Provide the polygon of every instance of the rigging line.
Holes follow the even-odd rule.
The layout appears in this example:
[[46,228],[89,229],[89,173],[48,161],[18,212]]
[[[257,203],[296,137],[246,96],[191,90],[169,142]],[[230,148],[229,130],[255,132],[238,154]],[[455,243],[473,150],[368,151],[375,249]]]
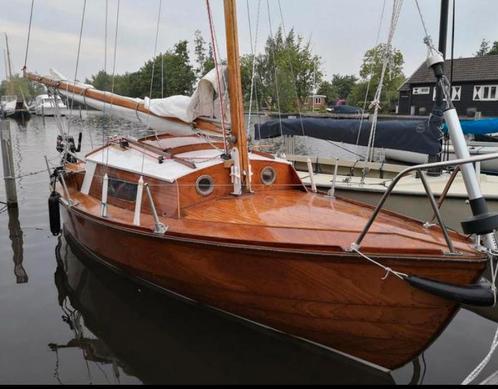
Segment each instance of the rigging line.
[[[113,104],[115,85],[116,68],[117,60],[117,44],[119,31],[120,11],[120,6],[121,0],[118,0],[117,4],[116,17],[116,22],[114,40],[113,64],[113,69],[111,87],[111,99],[110,104],[109,119],[111,125],[112,123],[112,116]],[[109,161],[109,147],[107,147],[106,152],[106,170],[107,172]],[[107,136],[107,142],[109,139]]]
[[[109,0],[106,0],[105,9],[105,16],[104,47],[104,72],[107,79],[107,74],[108,40],[108,27],[109,5]],[[104,89],[103,113],[103,117],[102,140],[102,146],[105,146],[106,140],[107,125],[105,120],[106,116],[106,101],[107,93]],[[102,154],[102,164],[104,164],[104,154]],[[86,98],[85,101],[86,104]]]
[[357,157],[362,158],[363,158],[363,155],[359,154],[358,153],[351,150],[346,147],[338,145],[338,144],[331,141],[326,141],[330,144]]
[[228,150],[227,135],[225,125],[224,99],[224,89],[222,89],[222,82],[220,74],[219,64],[218,59],[218,50],[215,33],[210,0],[206,0],[206,4],[208,15],[210,30],[211,37],[213,48],[213,53],[217,77],[218,93],[220,100],[221,125],[222,129],[225,149],[225,155],[228,156],[229,154]]
[[[81,50],[82,38],[84,27],[86,12],[86,10],[87,0],[84,0],[81,21],[79,39],[77,55],[75,71],[74,77],[73,86],[76,87],[78,73],[79,67],[80,56]],[[72,116],[74,105],[74,96],[73,94],[73,99],[71,100],[70,113],[71,118]],[[67,125],[68,126],[67,133],[69,135],[71,127],[71,120],[68,120]]]
[[379,83],[374,100],[370,106],[375,107],[373,120],[371,128],[367,154],[367,161],[373,160],[374,154],[374,149],[378,119],[385,77],[387,69],[393,59],[392,49],[393,50],[392,44],[399,20],[404,0],[393,0],[393,9],[387,44],[386,43],[385,49],[386,53],[385,53],[383,66]]
[[451,91],[453,86],[454,73],[454,69],[455,41],[456,21],[456,0],[453,0],[452,25],[452,34],[451,55],[451,64],[450,77],[450,81]]
[[161,98],[164,99],[164,55],[161,51]]
[[249,27],[249,31],[251,43],[252,65],[251,89],[250,94],[250,99],[248,117],[247,133],[250,135],[251,128],[252,122],[252,113],[254,94],[255,85],[256,65],[256,53],[258,42],[259,28],[260,18],[261,4],[261,0],[258,0],[256,27],[254,42],[254,45],[253,42],[252,25],[250,13],[249,0],[246,0],[247,11],[248,15]]
[[[301,102],[299,98],[296,75],[292,61],[290,59],[289,63],[291,72],[291,76],[294,81],[294,88],[296,96],[298,112],[303,136],[305,137],[306,136],[305,129],[302,112]],[[282,1],[278,0],[278,5],[281,19],[282,27],[285,37],[287,37],[287,31],[284,18],[282,9],[281,2]],[[310,41],[309,44],[311,43]],[[316,77],[316,72],[315,75]]]
[[430,37],[425,20],[422,13],[420,5],[418,0],[415,0],[416,5],[424,31],[426,37]]
[[29,23],[27,41],[25,55],[24,66],[23,70],[26,70],[27,66],[28,57],[30,42],[31,33],[32,25],[33,14],[34,6],[34,0],[32,0],[31,7]]
[[[363,106],[362,111],[362,117],[361,115],[357,140],[356,144],[359,145],[360,140],[364,121],[364,116],[367,109],[368,99],[373,78],[373,74],[370,74],[366,92]],[[375,47],[379,46],[380,38],[381,34],[385,16],[385,12],[387,1],[388,0],[384,0],[383,3],[380,20],[379,24],[375,43]]]
[[[266,0],[269,26],[270,37],[273,47],[269,47],[272,55],[274,71],[274,81],[276,93],[277,106],[279,119],[279,124],[280,134],[283,139],[283,130],[282,115],[280,103],[280,96],[278,78],[278,67],[276,62],[275,49],[276,44],[273,32],[272,25],[271,12],[269,2],[269,0]],[[280,147],[280,151],[284,150],[283,149],[283,142]]]
[[[152,93],[153,95],[153,87],[155,75],[155,59],[157,52],[157,50],[159,35],[161,19],[162,7],[162,0],[159,0],[159,7],[157,20],[156,31],[154,49],[153,55],[152,70],[150,86],[149,95],[149,99],[153,98]],[[149,110],[150,108],[150,102],[149,104]]]
[[[155,75],[155,67],[159,35],[161,19],[162,9],[162,0],[159,0],[159,5],[157,21],[155,39],[153,56],[152,63],[152,69],[150,85],[149,94],[148,107],[149,113],[151,108],[151,103],[153,96],[153,90]],[[145,154],[142,149],[142,163],[141,172],[143,175],[145,160]],[[149,130],[150,127],[150,122],[151,116],[150,113],[147,117],[146,125]],[[154,129],[155,136],[158,141],[157,132]]]
[[[104,33],[104,73],[107,78],[107,68],[108,46],[108,28],[109,0],[106,0],[105,7],[105,21],[104,26],[105,24]],[[106,88],[104,88],[103,114],[104,118],[106,114],[106,99],[107,95]],[[103,139],[103,145],[105,142],[104,137]]]

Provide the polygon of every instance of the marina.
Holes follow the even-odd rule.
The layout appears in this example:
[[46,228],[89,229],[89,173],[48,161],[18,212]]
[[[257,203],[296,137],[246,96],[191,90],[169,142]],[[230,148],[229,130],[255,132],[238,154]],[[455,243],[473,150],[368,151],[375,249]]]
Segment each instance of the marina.
[[[200,29],[194,32],[192,61],[188,40],[180,40],[167,52],[158,51],[164,0],[157,0],[154,54],[136,73],[117,72],[122,1],[104,2],[104,68],[82,81],[80,62],[88,63],[81,51],[88,19],[87,0],[83,0],[75,64],[73,78],[53,68],[38,72],[41,44],[31,45],[33,22],[41,10],[31,1],[22,72],[13,72],[11,46],[5,32],[5,79],[0,85],[2,98],[0,126],[4,190],[0,192],[0,226],[4,261],[0,263],[0,308],[15,320],[0,325],[0,341],[6,351],[0,358],[0,384],[22,383],[147,384],[305,383],[310,384],[493,384],[496,380],[498,337],[498,196],[496,123],[490,103],[498,99],[493,62],[498,56],[498,40],[492,47],[484,39],[474,61],[455,61],[456,0],[452,0],[451,62],[447,50],[450,0],[442,0],[430,13],[416,0],[410,12],[419,19],[426,56],[411,78],[403,74],[403,53],[394,46],[405,1],[383,0],[376,46],[366,51],[359,76],[336,74],[325,82],[320,58],[302,36],[287,31],[282,4],[276,0],[281,25],[274,35],[270,2],[246,5],[247,26],[240,23],[241,0],[205,1],[207,41]],[[265,49],[257,56],[260,18],[266,13],[270,27]],[[434,43],[427,25],[436,8],[439,13],[439,46]],[[251,54],[242,54],[241,25],[248,28]],[[27,375],[8,365],[31,366]],[[472,91],[474,108],[463,107]],[[426,95],[432,96],[430,117],[427,113]],[[467,74],[482,68],[479,79]]]
[[[210,310],[145,288],[95,263],[92,259],[64,240],[60,243],[52,238],[47,219],[46,169],[37,175],[27,175],[43,169],[44,160],[41,154],[36,158],[25,158],[27,154],[43,144],[50,159],[57,157],[53,144],[53,134],[58,133],[54,118],[47,118],[45,127],[42,118],[34,117],[24,129],[12,121],[16,175],[23,176],[18,183],[19,211],[3,212],[0,216],[2,257],[0,274],[1,306],[6,315],[16,318],[16,324],[2,321],[2,343],[5,350],[1,361],[2,383],[58,383],[55,374],[57,366],[60,380],[65,383],[263,383],[406,384],[412,382],[421,383],[425,371],[424,384],[460,383],[487,352],[498,321],[497,309],[485,309],[482,315],[465,309],[460,311],[442,335],[417,362],[388,374],[369,369],[348,359]],[[83,142],[82,153],[91,151],[90,139],[98,139],[101,135],[100,124],[104,122],[98,113],[88,113],[76,128],[86,130],[88,135]],[[80,321],[79,331],[87,341],[70,341],[79,337],[62,318],[65,314],[58,303],[64,301],[62,295],[71,300],[64,303]],[[122,122],[115,122],[108,131],[137,137],[146,136],[149,132]],[[65,266],[71,266],[70,281],[63,281],[65,276],[58,264],[60,254]],[[494,357],[482,380],[492,375],[498,360]],[[104,363],[101,354],[89,353],[103,342],[105,346]],[[22,366],[27,364],[37,367],[28,374]],[[19,331],[26,346],[19,348]],[[59,347],[57,356],[54,345],[65,346],[73,347]],[[3,184],[0,193],[5,198]],[[70,289],[78,289],[76,296]],[[91,368],[88,378],[87,363]],[[119,371],[116,382],[115,371]],[[28,280],[18,284],[18,280]]]

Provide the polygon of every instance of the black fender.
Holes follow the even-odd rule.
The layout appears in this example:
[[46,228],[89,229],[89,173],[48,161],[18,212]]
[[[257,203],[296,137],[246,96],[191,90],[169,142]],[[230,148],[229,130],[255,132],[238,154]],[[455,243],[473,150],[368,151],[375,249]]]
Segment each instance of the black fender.
[[458,286],[439,282],[413,276],[410,276],[405,279],[411,286],[437,296],[465,305],[481,307],[491,307],[496,304],[495,293],[490,283],[485,281],[480,283],[467,286]]
[[61,226],[60,203],[60,198],[61,198],[60,194],[55,191],[53,191],[50,196],[48,201],[49,211],[50,228],[52,235],[56,236],[60,235],[61,231]]

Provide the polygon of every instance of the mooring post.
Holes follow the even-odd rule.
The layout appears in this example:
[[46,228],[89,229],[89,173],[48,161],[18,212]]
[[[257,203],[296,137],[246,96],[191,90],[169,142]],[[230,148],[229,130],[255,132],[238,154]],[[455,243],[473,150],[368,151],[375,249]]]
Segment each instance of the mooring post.
[[8,120],[0,120],[1,142],[2,156],[4,179],[7,197],[6,202],[9,207],[17,207],[18,202],[17,198],[14,163],[13,156],[10,123]]

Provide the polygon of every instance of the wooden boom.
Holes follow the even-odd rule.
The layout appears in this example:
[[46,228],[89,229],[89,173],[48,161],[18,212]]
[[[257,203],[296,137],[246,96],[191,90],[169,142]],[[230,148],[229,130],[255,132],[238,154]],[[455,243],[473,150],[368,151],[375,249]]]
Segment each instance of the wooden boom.
[[[139,112],[179,124],[191,125],[179,119],[174,117],[164,117],[155,114],[148,109],[143,102],[138,102],[130,98],[99,90],[94,88],[84,87],[80,85],[65,81],[57,80],[47,77],[45,77],[29,72],[24,73],[25,78],[42,84],[48,87],[53,88],[76,95],[79,95],[85,98],[90,98],[110,105],[117,106]],[[222,134],[221,125],[202,119],[197,119],[192,124],[196,129]]]

